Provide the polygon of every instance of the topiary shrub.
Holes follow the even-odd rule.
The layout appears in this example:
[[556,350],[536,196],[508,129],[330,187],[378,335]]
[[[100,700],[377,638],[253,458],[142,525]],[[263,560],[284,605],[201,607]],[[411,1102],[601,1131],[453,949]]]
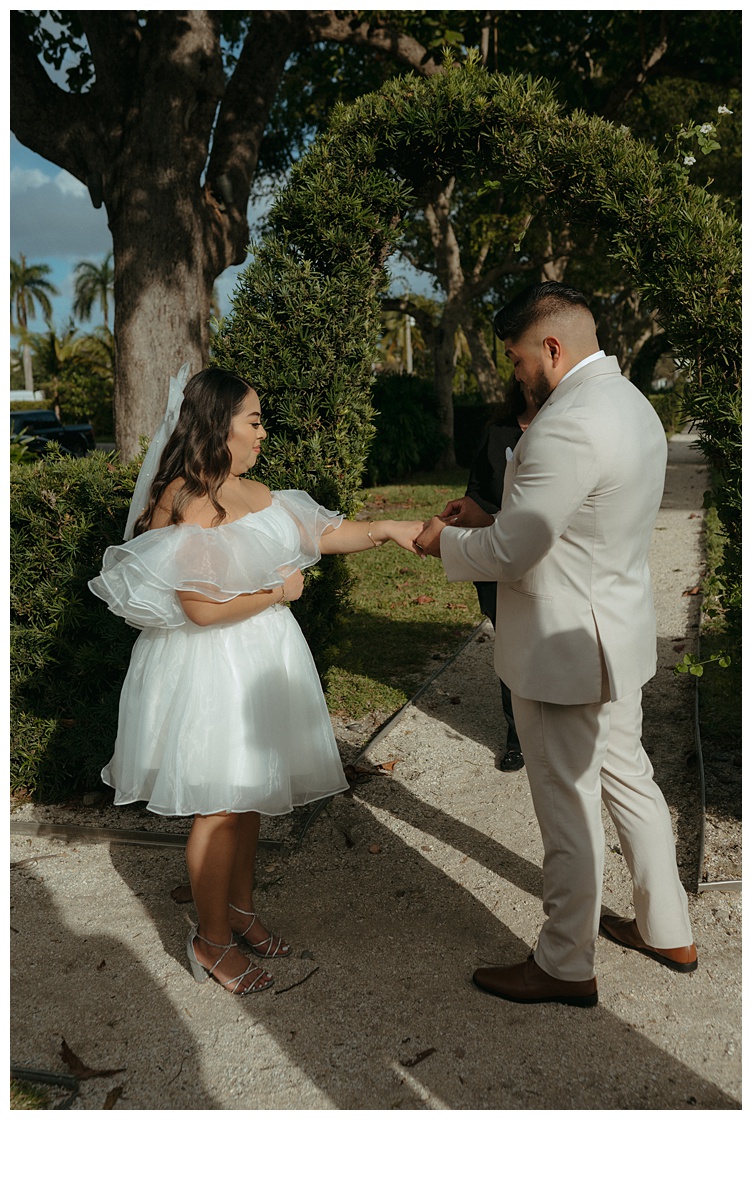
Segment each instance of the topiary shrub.
[[11,594],[11,786],[14,792],[52,801],[98,786],[100,769],[111,755],[116,731],[119,694],[136,633],[89,592],[87,582],[99,572],[105,547],[121,541],[138,463],[122,467],[100,452],[83,459],[72,459],[53,450],[37,461],[11,467],[10,532]]

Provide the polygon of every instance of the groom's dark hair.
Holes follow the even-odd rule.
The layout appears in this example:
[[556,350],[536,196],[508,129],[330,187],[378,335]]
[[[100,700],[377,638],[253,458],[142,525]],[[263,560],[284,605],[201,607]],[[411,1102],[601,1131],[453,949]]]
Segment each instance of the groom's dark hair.
[[543,318],[549,317],[566,309],[580,308],[590,312],[588,303],[584,295],[577,289],[556,281],[548,281],[541,283],[533,284],[516,295],[507,305],[496,313],[494,319],[494,328],[497,336],[501,341],[508,340],[515,342],[531,327]]

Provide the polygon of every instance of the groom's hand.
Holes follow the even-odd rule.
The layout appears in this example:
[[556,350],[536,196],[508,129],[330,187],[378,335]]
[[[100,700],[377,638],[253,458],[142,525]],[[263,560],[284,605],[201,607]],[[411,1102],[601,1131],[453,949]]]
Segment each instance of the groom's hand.
[[439,517],[435,516],[425,523],[423,530],[415,540],[415,546],[421,554],[440,558],[440,536],[447,523]]
[[473,500],[468,495],[449,502],[439,516],[445,523],[464,528],[479,528],[489,526],[494,523],[494,517],[483,509]]

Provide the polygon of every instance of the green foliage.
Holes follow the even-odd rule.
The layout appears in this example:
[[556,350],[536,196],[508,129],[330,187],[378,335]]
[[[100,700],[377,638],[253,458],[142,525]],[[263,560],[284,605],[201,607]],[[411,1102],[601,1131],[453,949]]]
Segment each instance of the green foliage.
[[100,452],[83,459],[72,459],[53,450],[30,465],[19,464],[11,468],[11,784],[14,791],[24,790],[43,800],[56,800],[98,785],[100,769],[111,755],[116,730],[119,693],[136,632],[108,612],[104,604],[90,593],[86,583],[98,573],[106,546],[120,543],[138,464],[122,467]]
[[368,485],[381,485],[398,481],[417,471],[431,470],[438,462],[445,445],[436,411],[435,396],[432,384],[414,376],[387,374],[379,376],[374,388],[373,401],[376,411],[374,415],[376,434],[371,443],[365,470],[365,480]]
[[77,364],[73,364],[64,370],[59,380],[58,402],[61,409],[61,419],[64,424],[90,423],[99,439],[108,440],[114,436],[113,427],[112,382],[105,377],[94,373],[88,368]]
[[648,398],[659,416],[665,430],[668,435],[678,432],[682,427],[685,421],[684,412],[684,400],[683,389],[679,386],[662,391],[649,393]]
[[708,659],[700,660],[695,654],[685,654],[683,658],[674,667],[674,673],[678,675],[688,673],[694,676],[701,677],[704,672],[704,667],[713,662],[717,662],[720,668],[728,668],[731,663],[731,656],[718,653],[713,653]]

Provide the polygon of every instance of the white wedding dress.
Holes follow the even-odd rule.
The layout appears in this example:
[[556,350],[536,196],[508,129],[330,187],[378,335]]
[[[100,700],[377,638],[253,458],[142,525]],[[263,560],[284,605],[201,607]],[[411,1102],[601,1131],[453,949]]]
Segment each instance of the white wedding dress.
[[241,594],[277,587],[296,569],[304,569],[320,559],[319,539],[325,531],[340,524],[342,517],[318,505],[304,491],[273,492],[271,506],[212,529],[183,524],[150,531],[105,552],[102,573],[88,585],[119,616],[142,631],[135,644],[121,695],[117,739],[112,759],[102,772],[102,780],[115,789],[115,804],[146,801],[150,812],[181,816],[229,811],[276,815],[348,788],[311,652],[290,609],[279,603],[247,619],[200,628],[186,618],[175,591],[195,591],[221,603]]

